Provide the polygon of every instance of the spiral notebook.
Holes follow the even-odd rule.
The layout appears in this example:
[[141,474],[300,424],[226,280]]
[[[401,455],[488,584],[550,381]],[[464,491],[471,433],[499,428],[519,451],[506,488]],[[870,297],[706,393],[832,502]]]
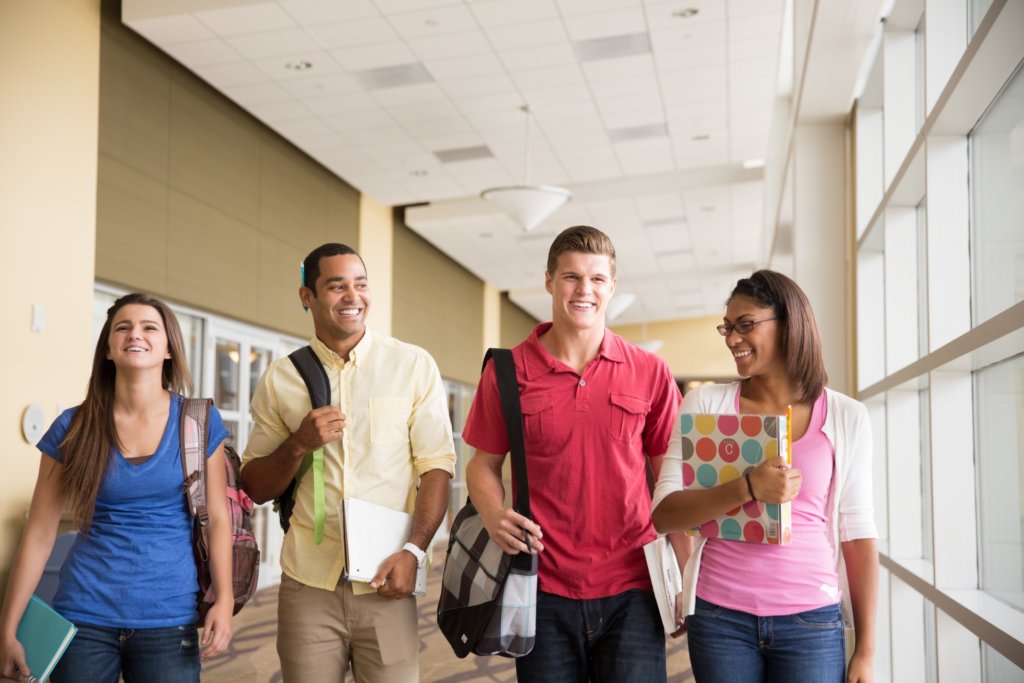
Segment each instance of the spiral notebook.
[[46,681],[77,632],[77,627],[33,594],[17,627],[16,636],[24,649],[32,681]]
[[[710,488],[736,479],[766,460],[782,455],[791,463],[791,420],[788,415],[718,414],[685,414],[680,417],[684,488]],[[690,535],[765,544],[789,544],[792,536],[791,503],[776,504],[751,501],[686,532]]]
[[[354,498],[344,498],[341,505],[340,514],[346,555],[345,564],[345,577],[349,582],[370,583],[384,559],[401,550],[409,538],[412,527],[412,515],[383,506]],[[422,597],[426,595],[426,564],[418,568],[413,596]]]

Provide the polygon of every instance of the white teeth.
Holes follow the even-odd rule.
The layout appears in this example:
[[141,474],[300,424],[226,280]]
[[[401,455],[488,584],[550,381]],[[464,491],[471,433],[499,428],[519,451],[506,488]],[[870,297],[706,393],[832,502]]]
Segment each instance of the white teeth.
[[339,315],[351,315],[353,316],[358,314],[359,310],[358,308],[350,308],[348,309],[341,309],[338,311]]
[[128,352],[141,352],[145,350],[141,347],[135,346],[134,346],[126,348]]
[[747,356],[751,355],[752,352],[748,350],[743,350],[745,351],[737,351],[733,352],[734,358],[738,358]]
[[583,309],[587,309],[595,307],[595,304],[587,302],[571,302],[572,306]]

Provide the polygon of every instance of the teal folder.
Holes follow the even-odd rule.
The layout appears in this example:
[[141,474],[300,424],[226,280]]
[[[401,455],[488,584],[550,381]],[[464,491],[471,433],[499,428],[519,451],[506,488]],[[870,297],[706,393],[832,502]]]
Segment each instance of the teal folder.
[[33,594],[17,627],[16,637],[25,650],[27,662],[33,679],[39,681],[46,681],[77,631],[77,627],[59,614],[43,601]]

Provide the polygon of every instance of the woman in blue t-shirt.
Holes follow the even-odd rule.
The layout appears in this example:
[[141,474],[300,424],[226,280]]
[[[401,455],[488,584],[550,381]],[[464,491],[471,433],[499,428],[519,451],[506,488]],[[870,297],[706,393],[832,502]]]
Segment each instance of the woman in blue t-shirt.
[[232,634],[231,531],[225,492],[225,471],[222,441],[228,435],[217,409],[211,409],[208,430],[207,490],[211,563],[215,591],[221,597],[205,616],[201,642],[196,626],[198,581],[192,547],[192,522],[184,494],[179,432],[183,396],[192,390],[180,329],[173,313],[164,303],[143,293],[125,294],[111,306],[97,343],[85,402],[60,414],[40,442],[41,462],[25,531],[17,554],[0,615],[0,675],[17,681],[29,673],[22,644],[16,639],[16,628],[51,551],[63,510],[67,507],[81,530],[63,565],[53,607],[79,629],[50,679],[56,683],[117,683],[121,675],[126,683],[199,683],[200,661],[226,650]]

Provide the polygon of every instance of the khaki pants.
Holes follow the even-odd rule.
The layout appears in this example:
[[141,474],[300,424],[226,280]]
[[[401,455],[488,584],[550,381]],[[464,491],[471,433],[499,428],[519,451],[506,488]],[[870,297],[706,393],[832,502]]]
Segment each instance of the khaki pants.
[[354,596],[351,585],[342,581],[333,592],[310,587],[283,575],[279,591],[277,650],[280,658],[284,683],[342,683],[351,660],[355,683],[418,683],[418,641],[416,599],[386,600],[375,594]]

